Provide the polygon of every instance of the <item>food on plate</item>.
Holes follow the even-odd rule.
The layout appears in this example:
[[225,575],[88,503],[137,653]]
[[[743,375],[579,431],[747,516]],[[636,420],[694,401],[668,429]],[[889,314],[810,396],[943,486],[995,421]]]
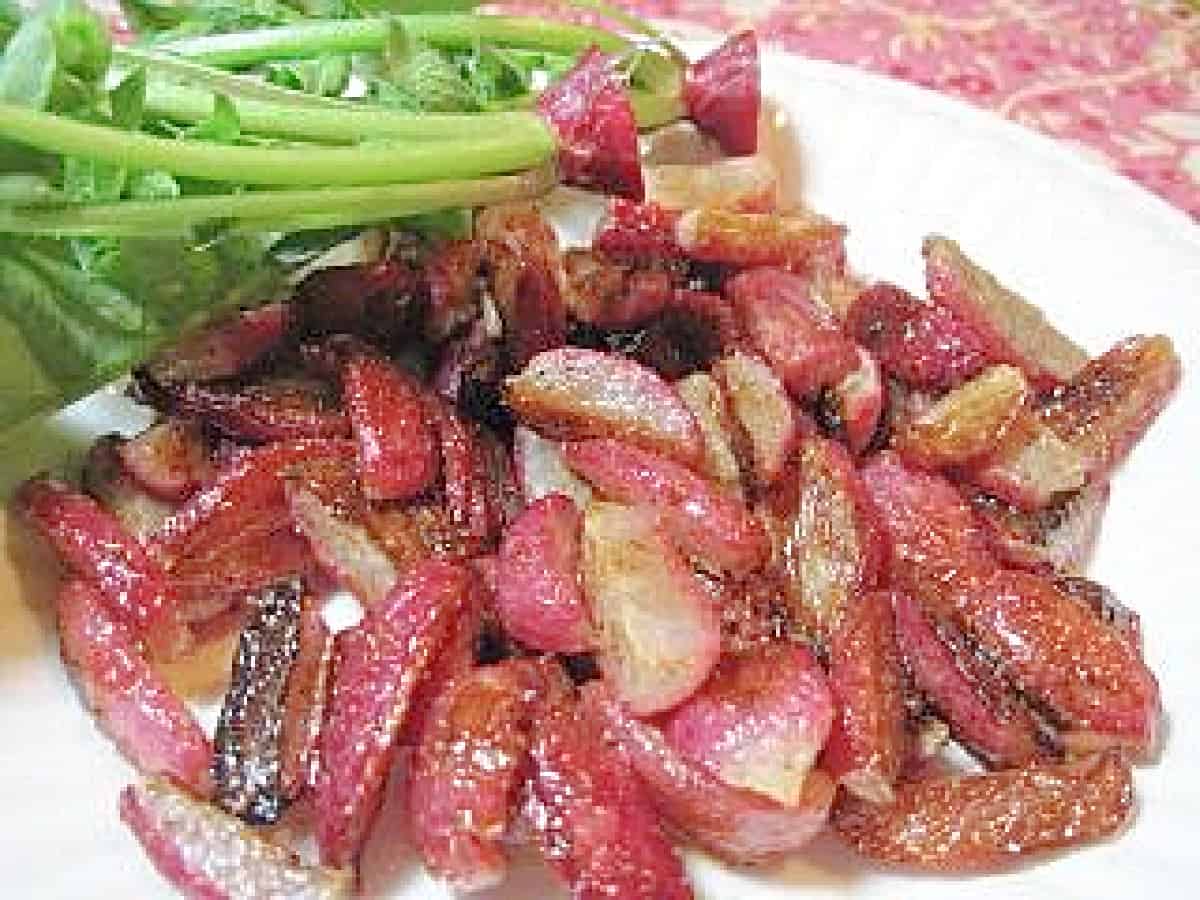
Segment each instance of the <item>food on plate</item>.
[[[132,367],[130,395],[157,416],[141,434],[98,438],[77,487],[55,475],[32,475],[13,499],[64,568],[56,606],[61,655],[100,727],[145,779],[121,793],[120,813],[159,872],[188,897],[352,896],[369,843],[399,814],[428,872],[462,894],[502,885],[514,847],[529,844],[573,898],[691,898],[680,849],[691,844],[737,865],[799,856],[825,831],[868,861],[920,871],[982,872],[1113,835],[1134,815],[1132,767],[1154,759],[1164,712],[1136,613],[1085,574],[1116,471],[1170,398],[1181,367],[1168,337],[1132,337],[1093,359],[946,237],[924,242],[927,287],[919,294],[851,270],[844,227],[780,194],[781,173],[758,151],[758,47],[745,32],[690,64],[656,29],[598,3],[578,1],[617,30],[477,12],[311,19],[290,3],[256,10],[267,21],[215,21],[206,7],[129,4],[153,42],[113,47],[95,17],[69,2],[23,20],[0,62],[0,137],[73,174],[0,203],[0,278],[36,300],[12,316],[51,406]],[[228,688],[211,738],[161,667],[236,634]],[[539,202],[556,179],[593,192],[588,239],[569,240],[562,195]],[[180,266],[174,295],[132,276],[152,262],[147,232],[167,226],[154,278]],[[14,81],[13,66],[35,63],[44,80]],[[0,400],[0,425],[33,413]],[[60,359],[48,354],[41,327],[63,337]],[[273,231],[267,256],[246,234]]]

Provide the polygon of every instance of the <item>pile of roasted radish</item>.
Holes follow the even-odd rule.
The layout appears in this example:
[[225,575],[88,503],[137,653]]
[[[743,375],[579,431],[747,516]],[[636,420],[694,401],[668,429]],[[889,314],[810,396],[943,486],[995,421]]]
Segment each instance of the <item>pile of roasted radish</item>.
[[[147,780],[121,794],[121,814],[161,873],[191,897],[334,897],[353,892],[355,864],[375,825],[386,785],[403,792],[412,840],[429,870],[463,892],[501,883],[512,844],[533,844],[575,898],[691,897],[675,844],[694,844],[732,863],[763,863],[797,852],[827,828],[868,861],[919,870],[990,871],[1027,854],[1093,841],[1119,831],[1133,810],[1131,766],[1154,755],[1161,711],[1156,681],[1142,659],[1138,617],[1082,574],[1115,471],[1167,400],[1181,373],[1169,339],[1135,336],[1093,359],[945,238],[925,241],[926,293],[862,280],[846,268],[843,226],[777,200],[776,173],[762,156],[719,158],[710,140],[678,125],[648,148],[644,200],[613,199],[589,246],[568,250],[534,204],[479,210],[471,239],[392,238],[358,264],[314,270],[288,302],[237,312],[156,357],[135,374],[132,392],[161,415],[144,433],[95,442],[79,488],[44,476],[25,483],[16,503],[60,555],[66,575],[57,604],[62,654],[105,732]],[[155,667],[220,639],[235,646],[229,690],[212,737]],[[328,614],[348,593],[362,611],[355,625]],[[313,833],[318,861],[281,836]],[[978,761],[965,769],[952,744]]]

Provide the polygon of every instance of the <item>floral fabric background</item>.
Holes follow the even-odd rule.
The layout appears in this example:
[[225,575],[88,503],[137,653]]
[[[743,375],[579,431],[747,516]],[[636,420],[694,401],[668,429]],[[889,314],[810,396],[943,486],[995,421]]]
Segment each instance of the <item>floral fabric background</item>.
[[959,97],[1067,142],[1084,154],[1116,169],[1200,220],[1200,11],[1188,3],[1163,0],[661,0],[623,3],[645,15],[689,21],[723,30],[753,26],[765,39],[792,52],[868,68]]

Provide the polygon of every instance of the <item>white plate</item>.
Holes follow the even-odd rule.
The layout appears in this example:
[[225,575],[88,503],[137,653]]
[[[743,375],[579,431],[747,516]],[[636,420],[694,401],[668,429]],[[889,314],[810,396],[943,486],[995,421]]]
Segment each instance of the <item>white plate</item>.
[[[1200,365],[1200,230],[1180,213],[1071,151],[985,113],[915,88],[833,65],[769,55],[764,70],[766,88],[792,119],[802,149],[795,166],[812,206],[850,225],[850,255],[856,269],[920,289],[919,239],[929,232],[943,232],[1048,311],[1057,322],[1096,353],[1131,332],[1167,332],[1175,338],[1190,373]],[[690,863],[703,898],[892,897],[919,892],[924,897],[1118,897],[1191,895],[1199,869],[1192,836],[1200,817],[1200,616],[1195,603],[1198,428],[1200,405],[1189,382],[1119,478],[1093,572],[1143,615],[1148,657],[1161,679],[1172,727],[1162,762],[1136,774],[1141,809],[1133,829],[1116,841],[1000,875],[969,880],[907,877],[871,871],[823,842],[807,857],[766,873],[744,874],[693,856]],[[44,607],[51,575],[44,558],[10,527],[0,535],[0,701],[0,855],[4,897],[171,897],[116,817],[117,792],[132,776],[82,711],[60,668]],[[0,490],[18,476],[74,452],[91,433],[127,423],[121,404],[111,396],[87,401],[1,453]],[[379,846],[370,855],[395,897],[441,897],[408,854]],[[503,898],[549,896],[548,878],[524,864]]]

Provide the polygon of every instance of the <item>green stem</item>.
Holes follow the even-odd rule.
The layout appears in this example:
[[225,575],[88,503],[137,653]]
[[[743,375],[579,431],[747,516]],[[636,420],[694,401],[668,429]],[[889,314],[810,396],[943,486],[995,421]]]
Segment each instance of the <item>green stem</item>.
[[686,116],[686,108],[681,97],[654,93],[640,90],[631,90],[629,93],[638,127],[643,130],[655,128],[678,120]]
[[225,146],[206,142],[169,139],[78,122],[15,105],[0,103],[0,136],[51,153],[87,158],[135,169],[161,169],[175,175],[261,185],[334,186],[405,183],[473,177],[522,170],[545,162],[555,151],[555,141],[546,127],[523,132],[480,136],[470,144],[460,140],[381,145],[366,145],[350,148]]
[[[334,144],[352,144],[367,140],[427,141],[432,140],[475,140],[482,134],[518,136],[543,133],[546,128],[540,117],[530,112],[501,112],[478,114],[411,114],[387,110],[361,103],[343,103],[333,107],[291,105],[247,97],[232,97],[242,129],[249,133]],[[210,89],[193,87],[153,78],[146,83],[145,108],[149,113],[176,121],[200,123],[213,113],[214,95]]]
[[[308,58],[323,53],[345,53],[379,51],[384,47],[391,25],[387,17],[355,20],[314,20],[294,25],[259,29],[247,32],[183,39],[156,45],[157,50],[223,67],[234,68],[250,66],[273,60]],[[573,55],[593,45],[607,52],[625,52],[633,46],[621,37],[605,30],[530,17],[450,14],[397,16],[411,36],[441,49],[468,50],[480,43]]]
[[50,209],[31,209],[18,212],[0,209],[0,232],[53,236],[106,236],[121,237],[178,233],[207,222],[220,221],[247,229],[267,231],[296,230],[296,226],[324,228],[373,222],[450,208],[484,205],[532,198],[547,192],[557,181],[553,165],[544,165],[522,174],[421,184],[277,191],[249,191],[237,194],[148,201],[125,201]]

